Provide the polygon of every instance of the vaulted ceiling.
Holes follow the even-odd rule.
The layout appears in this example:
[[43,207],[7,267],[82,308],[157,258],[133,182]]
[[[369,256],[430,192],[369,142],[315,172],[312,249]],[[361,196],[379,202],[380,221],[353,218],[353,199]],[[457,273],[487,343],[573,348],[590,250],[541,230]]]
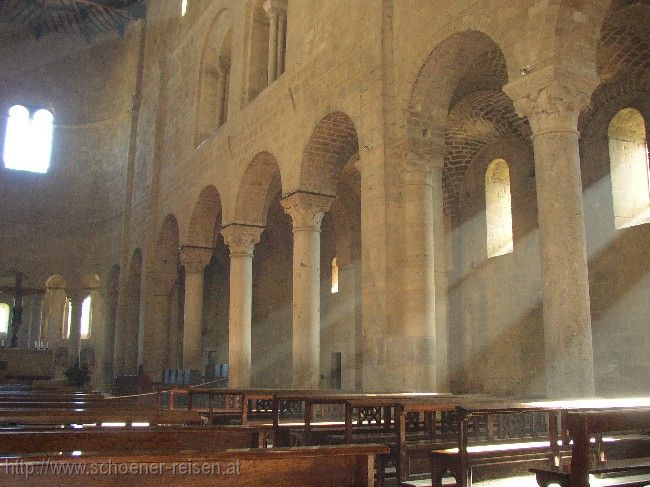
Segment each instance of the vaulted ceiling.
[[1,0],[0,5],[0,19],[13,25],[25,27],[37,38],[47,33],[54,32],[81,35],[88,41],[101,32],[110,31],[116,31],[122,34],[131,20],[144,17],[146,6],[146,0]]

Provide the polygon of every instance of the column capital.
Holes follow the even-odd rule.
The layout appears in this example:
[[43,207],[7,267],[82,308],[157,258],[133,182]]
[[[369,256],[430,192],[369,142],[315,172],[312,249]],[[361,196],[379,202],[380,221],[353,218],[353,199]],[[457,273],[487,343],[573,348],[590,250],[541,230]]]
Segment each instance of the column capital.
[[221,233],[227,246],[229,247],[231,256],[243,255],[246,256],[252,256],[254,247],[259,241],[265,227],[233,223],[227,226],[222,229]]
[[319,231],[321,222],[324,215],[330,208],[335,198],[334,196],[322,194],[303,192],[299,191],[285,197],[280,201],[286,213],[290,215],[292,219],[294,232],[301,229],[311,229]]
[[434,169],[424,166],[412,166],[408,165],[402,170],[401,175],[404,186],[417,185],[422,185],[433,186],[433,175],[435,171],[441,169]]
[[212,248],[201,247],[183,246],[180,250],[179,256],[181,265],[184,267],[187,273],[197,273],[202,272],[205,267],[211,260],[213,252]]
[[286,3],[281,0],[266,0],[263,5],[265,11],[269,17],[278,15],[280,13],[286,12]]
[[229,72],[231,64],[231,59],[229,56],[219,55],[217,61],[217,71],[221,74],[225,75]]
[[92,289],[80,288],[66,288],[66,296],[70,301],[72,305],[80,305],[86,298],[90,293]]
[[503,91],[513,100],[516,111],[520,116],[528,118],[534,135],[547,132],[566,131],[577,131],[577,123],[580,113],[590,104],[591,94],[600,81],[594,76],[588,76],[575,73],[552,66],[548,66],[512,82],[503,87]]

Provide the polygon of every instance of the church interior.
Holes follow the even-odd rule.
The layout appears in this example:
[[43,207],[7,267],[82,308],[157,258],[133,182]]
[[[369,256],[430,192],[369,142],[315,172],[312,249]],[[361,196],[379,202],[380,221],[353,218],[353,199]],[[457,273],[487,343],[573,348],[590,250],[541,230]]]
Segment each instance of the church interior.
[[[519,0],[515,2],[432,0],[2,0],[0,4],[0,434],[0,455],[14,458],[0,474],[2,486],[89,485],[83,474],[20,475],[19,469],[63,453],[63,461],[92,467],[119,454],[131,463],[187,461],[236,466],[237,473],[126,475],[125,485],[269,485],[524,485],[584,487],[591,485],[650,485],[650,172],[648,152],[650,101],[650,0]],[[110,485],[120,472],[93,476],[90,486]]]

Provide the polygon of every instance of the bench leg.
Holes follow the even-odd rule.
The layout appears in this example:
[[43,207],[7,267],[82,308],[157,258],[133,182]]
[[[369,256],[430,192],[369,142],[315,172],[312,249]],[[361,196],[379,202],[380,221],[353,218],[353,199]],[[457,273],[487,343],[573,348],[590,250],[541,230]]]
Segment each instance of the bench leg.
[[432,487],[442,487],[442,481],[445,474],[446,469],[436,462],[432,460]]

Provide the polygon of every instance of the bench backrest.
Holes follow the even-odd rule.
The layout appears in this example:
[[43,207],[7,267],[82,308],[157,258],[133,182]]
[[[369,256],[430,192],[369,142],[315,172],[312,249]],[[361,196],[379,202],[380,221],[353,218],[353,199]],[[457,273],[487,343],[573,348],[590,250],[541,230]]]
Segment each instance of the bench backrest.
[[129,429],[100,429],[90,428],[82,429],[0,432],[0,455],[7,455],[62,452],[71,452],[75,451],[103,453],[156,452],[167,452],[189,450],[199,452],[211,452],[235,448],[254,448],[260,445],[260,433],[256,428],[239,426],[225,426],[216,428],[188,427],[139,428]]

